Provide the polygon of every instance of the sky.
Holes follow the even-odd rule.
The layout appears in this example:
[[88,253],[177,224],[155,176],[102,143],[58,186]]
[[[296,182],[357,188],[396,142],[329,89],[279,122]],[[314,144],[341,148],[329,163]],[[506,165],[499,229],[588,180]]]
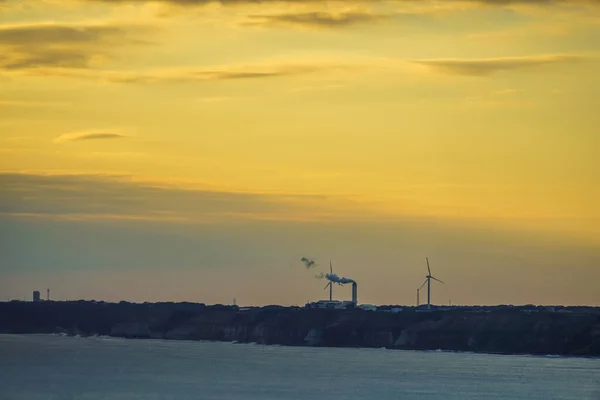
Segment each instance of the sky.
[[[283,0],[0,0],[0,301],[31,298],[31,291],[50,289],[53,300],[93,299],[111,301],[187,301],[217,303],[300,305],[328,297],[316,275],[327,271],[331,259],[335,273],[357,280],[360,303],[412,305],[427,272],[425,257],[429,257],[433,274],[445,283],[432,284],[433,304],[537,304],[600,305],[600,115],[600,2],[596,0]],[[351,299],[351,287],[334,287],[336,299]],[[308,271],[300,261],[305,256],[317,264]]]

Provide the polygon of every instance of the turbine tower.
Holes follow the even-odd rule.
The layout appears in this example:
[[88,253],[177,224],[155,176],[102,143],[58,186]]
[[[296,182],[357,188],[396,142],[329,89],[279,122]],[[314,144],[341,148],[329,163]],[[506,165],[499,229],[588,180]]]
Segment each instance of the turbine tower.
[[427,308],[430,309],[431,305],[431,279],[433,279],[443,284],[444,282],[432,276],[431,273],[427,256],[426,259],[428,270],[428,274],[425,281],[418,290],[419,291],[426,283],[427,285]]
[[[329,300],[332,301],[332,281],[328,281],[330,282],[325,286],[324,290],[326,290],[328,286],[329,288]],[[332,274],[332,264],[330,260],[330,274]]]

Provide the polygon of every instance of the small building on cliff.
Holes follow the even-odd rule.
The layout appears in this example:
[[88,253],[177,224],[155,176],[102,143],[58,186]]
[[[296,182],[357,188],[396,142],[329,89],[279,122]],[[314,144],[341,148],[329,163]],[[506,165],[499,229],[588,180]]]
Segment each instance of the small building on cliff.
[[354,302],[348,301],[324,300],[320,300],[320,301],[308,303],[305,306],[305,308],[318,309],[343,309],[354,308],[355,306]]

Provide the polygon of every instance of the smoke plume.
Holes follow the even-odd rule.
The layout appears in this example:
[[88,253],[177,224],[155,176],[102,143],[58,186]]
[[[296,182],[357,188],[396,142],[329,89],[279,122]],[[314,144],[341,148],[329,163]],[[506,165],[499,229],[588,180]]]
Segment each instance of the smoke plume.
[[312,268],[316,266],[316,262],[305,257],[302,257],[300,261],[304,264],[304,266],[308,269]]
[[337,274],[333,273],[329,273],[325,274],[321,273],[321,274],[316,276],[317,279],[326,279],[334,283],[338,283],[340,285],[348,284],[350,283],[354,283],[355,281],[349,278],[343,277],[339,277]]

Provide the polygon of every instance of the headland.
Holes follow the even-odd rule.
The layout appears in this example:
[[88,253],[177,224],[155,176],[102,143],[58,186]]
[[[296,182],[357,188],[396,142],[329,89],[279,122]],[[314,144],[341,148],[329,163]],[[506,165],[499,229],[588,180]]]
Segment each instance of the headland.
[[208,305],[192,303],[111,303],[91,301],[49,302],[29,302],[13,301],[0,303],[0,334],[59,334],[89,336],[102,335],[124,338],[223,341],[272,345],[379,348],[399,349],[463,351],[503,354],[522,354],[600,357],[600,308],[588,307],[498,306],[492,307],[447,307],[428,310],[412,307],[379,307],[377,311],[358,309],[320,309],[274,306],[240,308],[236,306]]

